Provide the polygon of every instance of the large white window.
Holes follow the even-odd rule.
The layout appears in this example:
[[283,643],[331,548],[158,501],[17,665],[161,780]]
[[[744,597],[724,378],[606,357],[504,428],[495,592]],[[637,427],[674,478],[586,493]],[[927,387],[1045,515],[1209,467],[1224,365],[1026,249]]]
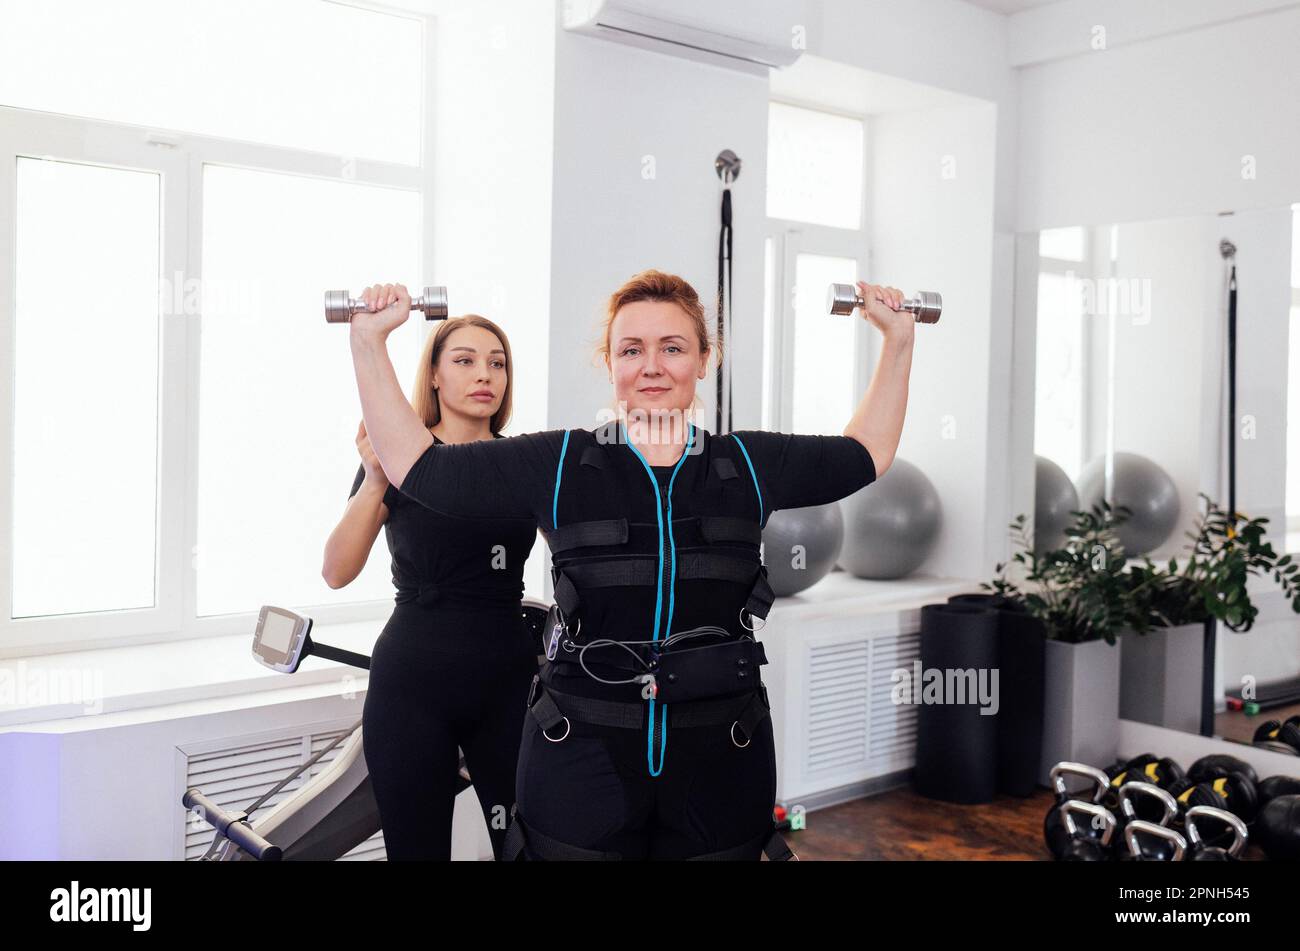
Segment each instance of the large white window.
[[[420,195],[412,191],[208,165],[203,174],[203,287],[208,298],[203,310],[199,396],[197,610],[201,616],[247,611],[269,601],[301,604],[391,597],[391,577],[382,539],[360,577],[336,592],[321,585],[321,551],[332,525],[328,515],[339,509],[359,460],[353,443],[360,418],[345,327],[329,327],[314,313],[321,308],[317,288],[334,285],[357,289],[380,275],[414,275],[420,272]],[[410,393],[424,322],[417,312],[388,342],[404,392]],[[347,474],[348,485],[341,485],[336,473]]]
[[855,318],[830,317],[826,311],[826,288],[833,283],[854,283],[857,279],[856,259],[799,252],[796,256],[794,306],[795,343],[793,358],[793,392],[798,396],[792,403],[792,431],[800,433],[840,435],[854,410],[855,365],[852,356],[855,352]]
[[1079,478],[1085,459],[1090,457],[1087,439],[1089,402],[1085,400],[1085,364],[1087,352],[1080,282],[1086,275],[1088,235],[1083,226],[1040,231],[1036,347],[1034,452],[1060,465],[1073,481]]
[[773,101],[769,106],[767,217],[855,230],[862,225],[862,197],[864,186],[864,125],[860,118],[848,117]]
[[831,317],[825,310],[829,284],[873,280],[868,270],[867,157],[865,119],[775,101],[769,107],[767,209],[765,262],[763,427],[776,431],[836,435],[842,433],[870,378],[871,329],[861,317]]
[[411,165],[419,164],[423,45],[421,20],[320,0],[3,0],[0,4],[0,103],[22,108]]
[[13,617],[154,607],[155,603],[159,318],[156,296],[159,262],[160,177],[157,173],[24,157],[16,159],[16,289],[13,532]]
[[[0,473],[0,646],[85,646],[154,637],[245,632],[263,602],[310,609],[317,622],[382,618],[392,606],[388,551],[379,539],[360,578],[333,592],[320,576],[324,543],[342,513],[359,459],[353,442],[360,416],[345,327],[324,322],[322,293],[387,279],[417,285],[434,271],[424,245],[425,63],[432,41],[426,17],[315,0],[167,0],[0,2],[0,222],[0,287],[14,291],[0,295],[0,437],[13,460]],[[408,394],[428,324],[416,315],[389,340],[394,365]]]

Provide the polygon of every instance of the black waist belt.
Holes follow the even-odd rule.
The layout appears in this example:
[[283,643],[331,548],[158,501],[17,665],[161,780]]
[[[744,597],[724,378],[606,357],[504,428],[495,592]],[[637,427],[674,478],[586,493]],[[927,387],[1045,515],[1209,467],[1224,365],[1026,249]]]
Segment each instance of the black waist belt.
[[[535,675],[530,689],[528,710],[550,740],[560,743],[567,734],[568,723],[577,722],[617,728],[642,729],[647,726],[647,703],[640,701],[610,701],[559,692],[541,682],[540,677]],[[724,699],[692,701],[672,704],[670,726],[677,728],[730,725],[733,742],[738,746],[747,746],[756,728],[769,714],[770,708],[765,687],[760,683],[757,689],[741,695]],[[562,725],[566,727],[563,737],[553,737],[549,732]]]
[[[654,697],[662,703],[680,703],[724,695],[760,685],[760,667],[768,662],[763,643],[748,638],[691,647],[688,640],[662,650],[655,649],[662,645],[630,644],[621,646],[597,645],[586,650],[583,663],[603,674],[626,674],[644,683],[644,675],[652,675],[655,684]],[[566,674],[584,671],[576,650],[566,650],[557,651],[550,663]]]

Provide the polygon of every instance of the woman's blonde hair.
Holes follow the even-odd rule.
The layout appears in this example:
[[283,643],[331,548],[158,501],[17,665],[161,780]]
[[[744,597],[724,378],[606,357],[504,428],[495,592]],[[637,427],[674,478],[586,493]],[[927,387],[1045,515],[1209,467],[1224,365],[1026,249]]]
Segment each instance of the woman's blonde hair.
[[439,398],[432,384],[434,369],[444,350],[450,334],[458,328],[472,326],[487,330],[497,337],[505,354],[506,385],[499,408],[490,420],[490,430],[495,435],[507,426],[512,412],[513,366],[510,344],[506,335],[493,321],[476,314],[469,314],[443,321],[435,332],[428,335],[423,350],[412,393],[411,404],[428,429],[441,421],[441,410]]
[[679,276],[652,269],[637,273],[609,297],[603,322],[602,342],[596,354],[610,362],[612,325],[616,315],[623,306],[640,301],[670,302],[678,305],[690,320],[702,353],[709,353],[720,367],[723,355],[720,342],[709,332],[704,309],[698,294],[692,285]]

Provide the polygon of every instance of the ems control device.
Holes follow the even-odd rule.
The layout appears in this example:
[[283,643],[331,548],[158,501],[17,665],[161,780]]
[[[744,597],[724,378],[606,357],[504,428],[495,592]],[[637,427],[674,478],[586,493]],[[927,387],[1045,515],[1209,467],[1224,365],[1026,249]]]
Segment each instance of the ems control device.
[[[353,299],[347,290],[333,290],[325,292],[324,300],[326,320],[331,323],[345,323],[350,322],[354,314],[366,310],[366,305],[362,299]],[[423,311],[427,320],[446,319],[448,315],[447,288],[443,286],[425,286],[420,297],[411,300],[411,310]]]
[[265,605],[260,610],[253,645],[253,656],[264,666],[281,673],[295,673],[304,653],[304,647],[309,641],[312,620],[286,609]]
[[[900,309],[912,312],[917,323],[934,323],[939,320],[942,310],[942,299],[939,293],[927,291],[920,291],[915,298],[905,299]],[[827,312],[833,315],[849,315],[856,309],[866,306],[854,285],[842,284],[831,284],[827,296]]]

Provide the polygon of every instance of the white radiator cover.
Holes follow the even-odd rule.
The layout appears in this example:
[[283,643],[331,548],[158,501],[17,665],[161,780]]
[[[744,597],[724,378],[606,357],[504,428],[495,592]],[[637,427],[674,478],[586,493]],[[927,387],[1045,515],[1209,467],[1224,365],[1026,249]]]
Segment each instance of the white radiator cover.
[[837,571],[798,596],[777,600],[760,635],[770,662],[764,673],[771,703],[778,762],[778,797],[787,804],[908,769],[914,765],[917,707],[892,703],[892,673],[899,668],[909,669],[919,655],[920,606],[945,601],[951,594],[978,591],[977,583],[960,579],[910,578],[897,581],[865,581]]

